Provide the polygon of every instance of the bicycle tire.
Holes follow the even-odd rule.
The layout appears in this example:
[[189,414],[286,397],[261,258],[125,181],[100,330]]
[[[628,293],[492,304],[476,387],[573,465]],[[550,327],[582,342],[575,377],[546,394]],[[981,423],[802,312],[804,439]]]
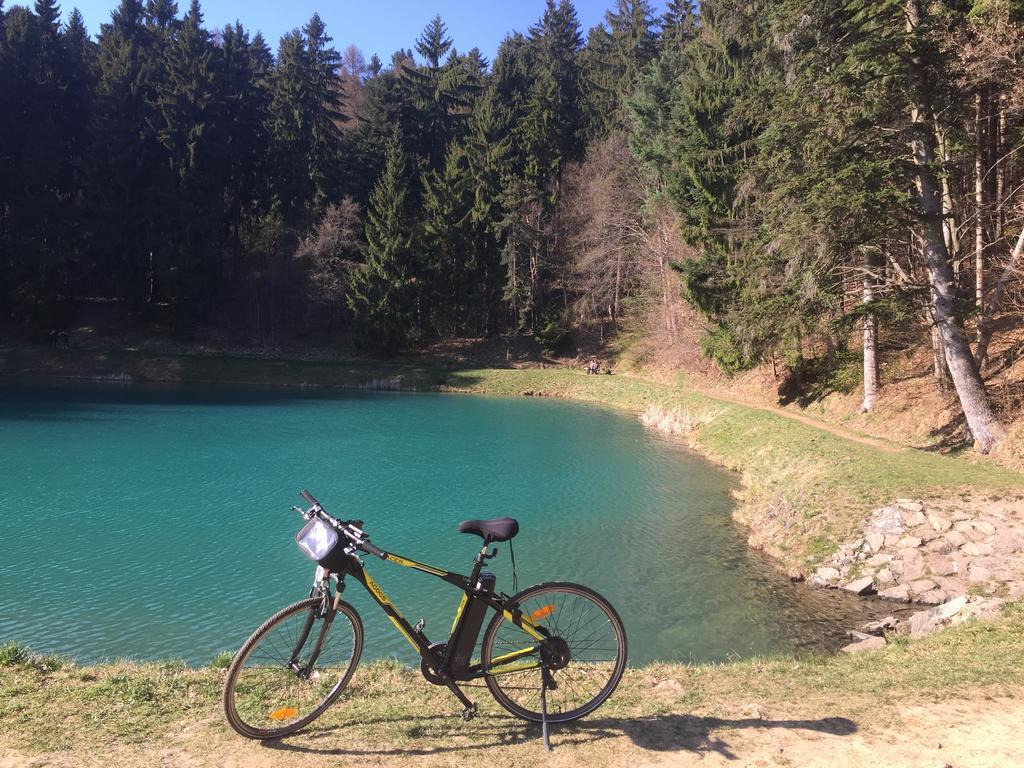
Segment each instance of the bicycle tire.
[[[566,630],[587,632],[589,637],[576,639],[577,647],[573,647],[573,638],[565,638],[571,653],[570,661],[564,669],[551,673],[563,691],[569,691],[569,695],[560,697],[558,689],[547,691],[549,709],[547,718],[550,723],[562,723],[574,721],[594,711],[613,693],[623,675],[627,658],[627,639],[624,626],[613,606],[597,592],[584,586],[566,582],[551,582],[536,585],[519,592],[510,599],[510,607],[522,610],[528,616],[533,602],[538,600],[541,611],[556,606],[544,616],[549,618],[563,609],[563,615],[569,614],[565,626],[561,626],[561,617],[551,621],[535,621],[555,636],[562,637]],[[490,674],[491,664],[498,643],[526,646],[537,642],[498,612],[492,619],[485,632],[481,652],[486,684],[495,700],[505,709],[519,718],[533,722],[542,721],[539,699],[541,675],[538,669],[498,674]],[[588,686],[595,678],[602,684],[593,695],[584,695],[567,670],[582,670],[584,664],[596,665],[585,669],[584,678]],[[600,653],[615,652],[612,660],[585,658],[595,650],[593,642],[615,642],[611,652],[599,647]],[[590,603],[591,608],[571,606],[567,604],[568,595]],[[502,640],[500,634],[504,629],[513,636],[511,640]],[[574,696],[574,705],[568,709],[563,701]],[[605,664],[608,672],[607,681],[603,680]],[[530,706],[536,697],[536,710]],[[507,651],[503,646],[497,656]],[[605,622],[610,633],[603,631]],[[560,602],[558,595],[565,596]]]
[[[323,598],[311,597],[283,608],[265,621],[242,645],[229,667],[223,693],[224,712],[229,725],[242,736],[258,740],[274,739],[293,734],[312,723],[334,702],[349,683],[360,658],[363,644],[363,626],[359,615],[351,605],[340,601],[326,629],[322,626],[314,633],[313,629],[322,618],[315,617]],[[299,648],[302,653],[324,633],[315,667],[306,680],[299,677],[287,664],[282,646],[271,640],[272,632],[299,617],[304,627],[313,619]],[[339,636],[334,627],[340,619],[347,619],[351,636],[351,650],[340,669],[340,675],[321,697],[315,689],[320,686],[321,668],[333,679],[334,674],[323,654],[329,642]],[[283,690],[289,685],[300,688],[295,681],[302,681],[316,702],[308,712],[300,711],[296,694],[287,706],[281,706],[288,701],[287,690],[278,695],[273,689],[279,682]],[[258,650],[271,664],[246,668],[246,664]],[[245,673],[244,684],[254,686],[253,696],[241,701],[239,687]],[[264,685],[267,691],[269,703],[252,700]],[[300,631],[287,634],[297,644]],[[268,726],[268,721],[281,720],[282,725]],[[256,674],[245,674],[256,669]]]

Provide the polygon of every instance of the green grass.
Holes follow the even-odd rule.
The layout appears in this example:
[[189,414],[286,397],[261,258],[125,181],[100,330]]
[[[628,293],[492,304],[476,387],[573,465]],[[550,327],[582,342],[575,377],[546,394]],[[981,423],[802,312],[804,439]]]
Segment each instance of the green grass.
[[[878,717],[878,708],[972,692],[990,696],[1017,693],[1024,684],[1024,608],[1018,603],[993,620],[969,622],[919,640],[898,639],[882,651],[854,656],[758,659],[712,666],[661,664],[628,670],[618,691],[592,719],[592,727],[625,729],[669,715],[676,717],[696,711],[709,718],[731,716],[754,704],[788,716]],[[188,669],[179,663],[117,664],[83,667],[68,663],[53,669],[37,667],[26,658],[0,667],[0,740],[29,753],[70,750],[82,757],[108,749],[111,744],[148,746],[192,730],[202,748],[211,739],[233,739],[223,724],[219,705],[224,669]],[[453,733],[470,744],[489,738],[510,743],[523,738],[524,724],[506,716],[482,689],[466,689],[481,710],[481,718],[466,726],[457,723],[458,705],[446,690],[428,684],[412,669],[388,660],[361,666],[342,700],[314,727],[314,733],[343,727],[344,738],[385,750],[438,749],[452,743]]]
[[0,667],[4,667],[19,664],[27,660],[29,656],[29,650],[23,645],[13,641],[8,641],[0,644]]

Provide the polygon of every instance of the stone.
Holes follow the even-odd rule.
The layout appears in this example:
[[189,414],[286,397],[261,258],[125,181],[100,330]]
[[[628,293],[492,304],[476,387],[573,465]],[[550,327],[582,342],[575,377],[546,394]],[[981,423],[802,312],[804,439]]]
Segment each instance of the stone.
[[924,576],[926,568],[926,564],[923,558],[919,557],[911,560],[905,560],[903,570],[902,579],[905,583],[917,580]]
[[855,630],[848,630],[847,635],[853,639],[858,641],[870,639],[873,635],[861,631]]
[[910,598],[910,592],[908,584],[900,584],[900,585],[883,590],[879,592],[879,597],[900,602],[909,602]]
[[936,609],[936,615],[943,619],[950,618],[959,612],[968,602],[967,596],[961,596],[943,604]]
[[1023,546],[1020,538],[1009,531],[1003,530],[998,533],[993,540],[992,545],[995,551],[1001,554],[1013,554],[1019,552]]
[[971,618],[992,618],[999,614],[1005,601],[997,598],[982,598],[976,597],[970,599],[960,612],[952,619],[952,623],[960,623]]
[[895,581],[895,577],[890,569],[885,568],[876,573],[876,579],[879,584],[887,585],[892,583]]
[[884,554],[879,553],[873,556],[866,561],[867,565],[876,568],[890,563],[893,559],[892,555]]
[[984,556],[991,555],[994,551],[993,545],[985,543],[970,542],[963,545],[960,549],[963,553],[972,556]]
[[922,542],[920,538],[913,536],[905,536],[899,540],[897,547],[901,549],[915,549],[921,546]]
[[874,592],[874,579],[870,576],[865,576],[843,586],[842,589],[858,595],[865,595]]
[[870,551],[875,552],[879,551],[884,546],[885,538],[884,534],[878,533],[868,533],[865,537],[866,548]]
[[963,532],[970,542],[982,542],[989,538],[987,534],[972,525],[970,529],[964,532]]
[[840,571],[831,567],[826,566],[818,568],[811,578],[811,582],[819,585],[828,586],[832,585],[839,580],[841,576]]
[[939,515],[933,512],[928,512],[927,517],[928,521],[932,528],[937,532],[944,532],[952,527],[952,522],[946,518]]
[[860,628],[862,632],[872,635],[880,635],[885,631],[890,631],[895,630],[898,625],[898,621],[895,616],[888,616],[882,619],[866,623]]
[[996,529],[993,523],[983,520],[977,520],[972,522],[972,527],[987,536],[990,536],[994,534]]
[[886,641],[881,637],[873,637],[875,636],[849,644],[842,648],[841,652],[849,654],[879,650],[885,647]]
[[909,619],[909,631],[911,635],[922,635],[927,634],[935,630],[941,625],[941,621],[937,619],[933,611],[936,609],[929,609],[913,614]]
[[960,595],[966,592],[966,584],[962,579],[955,577],[943,577],[937,576],[933,578],[937,583],[939,588],[945,591],[950,596]]
[[896,500],[896,505],[900,507],[901,509],[912,512],[922,512],[924,509],[924,505],[920,502],[909,499],[900,498]]
[[983,583],[989,580],[991,575],[989,571],[982,567],[972,564],[968,571],[968,582],[975,584]]
[[889,565],[889,569],[894,576],[898,576],[902,574],[904,570],[904,562],[901,560],[893,560]]
[[921,510],[912,510],[904,509],[901,513],[901,518],[905,526],[910,528],[915,527],[924,523],[926,518]]
[[924,548],[927,552],[940,555],[949,554],[955,551],[956,547],[946,539],[942,538],[936,538],[928,543]]
[[947,576],[955,574],[957,570],[956,564],[949,558],[940,556],[935,556],[928,559],[928,567],[931,573],[942,576]]
[[928,605],[939,605],[943,603],[947,600],[948,596],[946,592],[940,589],[933,589],[915,597],[916,602]]
[[960,597],[931,609],[913,614],[909,620],[909,630],[911,635],[922,635],[930,633],[947,623],[963,609],[968,602],[967,597]]
[[898,534],[902,532],[902,528],[901,515],[899,510],[891,507],[887,507],[876,510],[870,522],[870,527],[876,531],[880,531],[886,533]]
[[909,585],[912,592],[920,594],[924,593],[936,588],[936,584],[930,579],[921,579],[910,582]]
[[968,542],[968,538],[959,531],[953,530],[946,533],[944,537],[945,540],[955,547],[959,547]]
[[973,526],[969,520],[962,520],[954,523],[954,530],[966,534],[973,530]]
[[884,545],[887,547],[894,547],[899,546],[899,542],[901,541],[901,537],[897,534],[886,534],[884,538]]

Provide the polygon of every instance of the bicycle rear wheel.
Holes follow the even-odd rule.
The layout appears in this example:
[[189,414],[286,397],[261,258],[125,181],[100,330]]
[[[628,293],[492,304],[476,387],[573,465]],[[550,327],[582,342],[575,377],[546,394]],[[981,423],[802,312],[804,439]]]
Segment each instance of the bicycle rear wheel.
[[361,655],[363,639],[363,628],[360,618],[352,606],[339,601],[337,611],[329,610],[321,615],[322,598],[312,597],[287,607],[271,617],[243,644],[228,670],[223,699],[225,715],[232,728],[245,737],[260,740],[278,738],[297,732],[321,715],[337,698],[349,682]]
[[[621,620],[609,602],[596,592],[586,587],[570,583],[546,583],[531,587],[512,597],[511,603],[536,625],[547,631],[561,661],[550,667],[555,687],[546,691],[548,722],[563,723],[578,719],[595,710],[612,694],[621,679],[627,659],[627,639]],[[539,653],[521,656],[505,665],[500,664],[500,657],[537,645],[537,641],[499,613],[494,616],[485,633],[481,653],[487,687],[501,706],[522,719],[541,722],[540,700],[541,672],[539,667],[515,671],[516,666],[538,661]],[[564,663],[564,650],[568,649],[568,662]]]

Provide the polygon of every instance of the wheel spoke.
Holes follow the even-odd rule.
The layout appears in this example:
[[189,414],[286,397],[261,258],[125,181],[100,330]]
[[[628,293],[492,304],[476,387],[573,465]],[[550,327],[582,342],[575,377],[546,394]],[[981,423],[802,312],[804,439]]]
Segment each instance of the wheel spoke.
[[[318,714],[341,692],[357,662],[362,643],[362,628],[357,615],[338,610],[324,636],[319,655],[306,676],[298,673],[287,664],[294,653],[297,667],[304,672],[326,627],[326,617],[316,618],[313,612],[318,604],[305,601],[279,613],[247,641],[232,667],[225,689],[225,704],[229,721],[241,734],[255,738],[267,738],[286,734],[296,730]],[[297,645],[311,616],[313,620],[301,649]]]
[[[587,589],[573,585],[549,585],[525,592],[519,601],[518,607],[526,617],[552,606],[537,624],[569,648],[569,661],[566,666],[551,671],[556,686],[547,691],[549,717],[564,721],[575,719],[596,708],[616,687],[625,663],[625,637],[621,622],[604,600]],[[535,668],[487,677],[486,682],[500,704],[521,717],[539,721],[541,673]],[[536,644],[535,640],[506,619],[497,622],[486,634],[482,654],[484,662],[518,648]]]

